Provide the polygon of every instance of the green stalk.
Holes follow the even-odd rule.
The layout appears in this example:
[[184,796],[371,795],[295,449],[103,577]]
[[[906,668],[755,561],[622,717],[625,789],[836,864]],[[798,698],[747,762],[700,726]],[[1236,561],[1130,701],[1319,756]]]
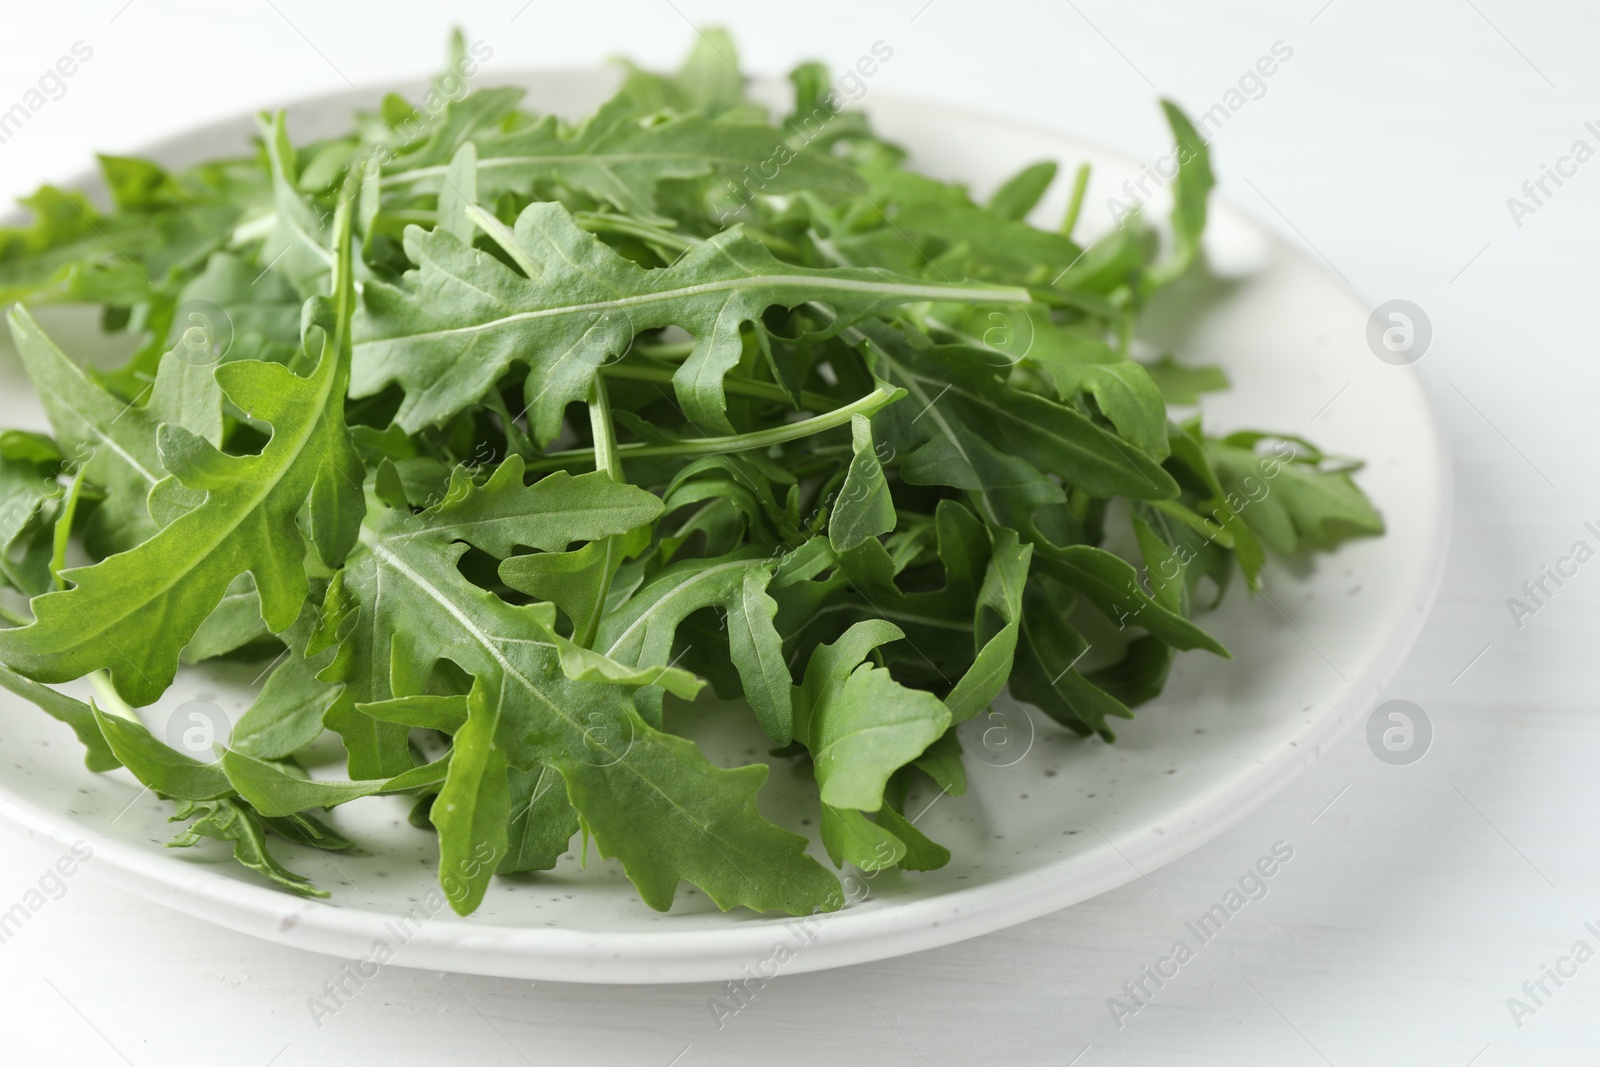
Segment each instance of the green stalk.
[[21,626],[26,625],[32,621],[31,617],[23,615],[11,609],[2,603],[0,603],[0,619],[13,626]]
[[1059,230],[1062,236],[1070,238],[1080,215],[1090,175],[1090,165],[1084,162],[1077,169],[1068,207]]
[[590,425],[595,446],[591,451],[595,458],[596,469],[605,472],[615,481],[623,481],[623,475],[620,463],[608,395],[603,377],[598,376],[593,380],[589,405]]
[[88,676],[91,686],[95,691],[100,709],[108,714],[113,715],[135,722],[141,722],[136,712],[116,691],[110,680],[108,672],[104,670],[95,670]]
[[[596,375],[591,386],[589,405],[591,432],[595,445],[592,450],[597,470],[605,473],[614,481],[624,481],[607,390],[603,377]],[[621,537],[613,536],[604,540],[608,566],[602,569],[596,594],[597,604],[603,605],[609,593],[609,588],[615,569],[610,564],[621,547]],[[596,610],[590,612],[582,630],[573,634],[574,642],[584,648],[590,648],[595,640],[602,611]]]
[[684,235],[626,216],[603,212],[575,212],[573,218],[582,228],[593,233],[608,232],[634,237],[680,251],[685,251],[701,243],[701,239]]
[[[724,389],[728,394],[792,404],[793,399],[786,390],[774,383],[730,377],[724,380]],[[671,384],[675,372],[670,368],[624,363],[603,367],[602,374],[611,378]],[[807,409],[822,412],[832,411],[840,406],[837,401],[822,394],[803,390],[800,397],[802,406]]]
[[696,346],[696,341],[686,342],[654,343],[637,343],[632,350],[655,359],[664,360],[683,360],[689,357]]
[[60,575],[66,566],[66,559],[76,508],[84,482],[86,467],[80,466],[67,491],[60,515],[53,531],[52,557],[49,566],[49,572],[57,589],[66,589],[66,583]]
[[[847,424],[855,414],[870,414],[903,395],[905,390],[892,387],[881,387],[855,401],[829,412],[782,426],[754,432],[660,444],[626,444],[614,446],[617,460],[628,459],[700,456],[759,449],[800,439]],[[551,453],[533,466],[537,468],[563,467],[573,463],[594,461],[598,450],[591,448]]]

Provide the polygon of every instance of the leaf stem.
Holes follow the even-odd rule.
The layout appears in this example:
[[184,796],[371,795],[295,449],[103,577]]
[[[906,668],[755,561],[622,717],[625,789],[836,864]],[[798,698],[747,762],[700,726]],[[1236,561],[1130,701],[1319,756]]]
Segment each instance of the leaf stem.
[[[848,423],[855,414],[871,414],[904,394],[904,390],[894,387],[881,386],[872,392],[851,403],[829,412],[777,427],[748,433],[688,440],[659,444],[633,443],[616,446],[616,455],[619,460],[629,459],[696,456],[759,449],[804,438]],[[550,454],[531,466],[544,468],[563,467],[574,463],[593,461],[597,451],[591,448],[562,451]]]
[[[618,451],[608,393],[603,377],[596,374],[590,388],[589,411],[596,470],[606,473],[613,481],[625,482]],[[574,642],[584,648],[591,648],[596,638],[603,606],[609,594],[609,588],[615,572],[615,566],[605,566],[601,571],[595,598],[596,610],[589,612],[582,629],[573,633]],[[608,562],[615,560],[622,543],[622,537],[610,536],[603,541]]]
[[501,247],[529,279],[538,279],[542,274],[542,270],[528,255],[516,239],[514,233],[497,218],[478,204],[468,204],[465,209],[467,217]]
[[31,618],[13,610],[4,604],[0,602],[0,619],[14,626],[24,626],[33,621]]
[[[762,381],[729,377],[724,382],[725,391],[730,394],[793,404],[793,397],[779,385]],[[662,383],[670,383],[675,375],[671,368],[624,363],[603,367],[602,374],[611,378]],[[819,393],[804,391],[800,395],[801,405],[807,409],[820,412],[832,411],[840,406],[838,401]]]
[[636,344],[632,350],[655,359],[664,360],[680,360],[687,359],[692,353],[697,344],[693,341],[683,342],[641,343]]
[[1059,230],[1061,235],[1070,239],[1081,212],[1090,175],[1090,165],[1086,162],[1077,167],[1069,204]]
[[573,219],[584,229],[594,233],[607,232],[631,236],[680,251],[686,251],[702,243],[702,239],[677,233],[627,216],[604,212],[575,212]]
[[89,681],[100,702],[102,711],[135,722],[141,722],[134,710],[121,696],[114,687],[106,670],[97,670],[90,673]]
[[83,487],[86,469],[85,465],[79,467],[67,491],[60,515],[53,531],[52,555],[49,566],[49,572],[56,588],[65,590],[66,584],[60,573],[66,568],[66,557],[77,504]]
[[615,481],[624,481],[621,468],[608,395],[603,377],[597,375],[591,385],[589,406],[590,424],[595,447],[591,450],[595,459],[596,469],[606,473]]

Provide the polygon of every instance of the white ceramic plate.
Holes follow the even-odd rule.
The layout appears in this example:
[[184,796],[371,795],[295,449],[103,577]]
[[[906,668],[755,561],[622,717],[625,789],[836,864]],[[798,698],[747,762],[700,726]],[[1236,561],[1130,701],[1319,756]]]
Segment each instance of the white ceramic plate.
[[[717,981],[751,971],[795,973],[873,960],[951,943],[1040,916],[1137,878],[1216,837],[1285,784],[1369,708],[1419,631],[1442,568],[1449,511],[1448,463],[1443,439],[1415,372],[1376,359],[1364,340],[1369,307],[1308,256],[1222,202],[1215,201],[1207,250],[1221,279],[1185,285],[1154,309],[1148,335],[1186,361],[1221,364],[1236,384],[1203,404],[1208,426],[1303,432],[1329,450],[1368,459],[1359,480],[1388,520],[1387,536],[1351,544],[1303,574],[1269,567],[1265,601],[1237,595],[1203,623],[1236,653],[1232,663],[1195,652],[1181,657],[1165,694],[1121,728],[1117,745],[1080,740],[1016,705],[965,726],[973,788],[964,798],[938,798],[918,824],[955,853],[944,871],[847,880],[852,905],[808,922],[720,911],[687,886],[667,915],[641,905],[617,864],[569,855],[550,874],[497,881],[480,912],[465,921],[442,910],[415,929],[394,921],[414,908],[434,879],[434,838],[407,825],[404,798],[370,799],[339,810],[332,820],[366,851],[329,855],[277,842],[280,859],[334,892],[328,902],[306,901],[262,885],[215,847],[169,850],[168,806],[144,795],[126,774],[90,775],[72,734],[16,698],[0,693],[0,819],[37,840],[94,847],[90,870],[122,887],[205,920],[279,942],[352,959],[366,958],[381,941],[399,965],[530,979],[611,982]],[[1082,223],[1093,231],[1112,225],[1106,202],[1138,164],[1053,133],[875,93],[866,103],[877,130],[909,147],[918,168],[987,191],[1020,166],[1044,158],[1096,167]],[[529,106],[576,116],[591,110],[616,84],[613,71],[536,71],[510,80],[530,87]],[[252,668],[187,675],[144,717],[159,735],[179,704],[205,697],[236,716],[247,704]],[[177,166],[245,148],[254,122],[243,116],[152,145],[143,154]],[[312,99],[289,109],[295,138],[343,132],[353,107],[374,104],[377,91]],[[45,426],[13,353],[0,354],[0,426]],[[804,833],[801,783],[789,768],[777,767],[761,798],[767,816]],[[722,762],[745,762],[763,750],[759,736],[711,736],[689,718],[674,723]],[[1041,207],[1043,221],[1061,217],[1064,188]]]

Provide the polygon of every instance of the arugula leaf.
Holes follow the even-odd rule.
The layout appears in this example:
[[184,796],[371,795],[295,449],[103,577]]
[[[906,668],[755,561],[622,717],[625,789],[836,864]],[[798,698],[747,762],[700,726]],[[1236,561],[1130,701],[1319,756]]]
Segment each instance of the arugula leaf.
[[1231,385],[1226,373],[1216,366],[1204,366],[1192,367],[1180,364],[1169,354],[1154,362],[1144,364],[1145,371],[1155,381],[1165,404],[1193,405],[1199,403],[1200,396],[1204,393],[1225,390]]
[[787,265],[735,228],[695,247],[672,267],[644,271],[577,227],[568,211],[557,203],[532,203],[520,214],[508,246],[531,275],[523,278],[491,255],[465,245],[448,232],[407,228],[405,253],[419,266],[396,287],[373,281],[365,287],[356,327],[356,359],[351,395],[368,396],[395,382],[406,391],[395,421],[410,431],[441,423],[480,399],[516,360],[530,360],[526,394],[536,440],[543,446],[555,438],[565,405],[586,398],[599,365],[626,352],[639,332],[672,325],[684,328],[698,341],[673,378],[678,401],[695,424],[729,432],[722,378],[739,361],[743,348],[739,328],[773,305],[790,306],[816,299],[834,304],[846,324],[900,303],[922,300],[1027,301],[1025,292],[995,288],[924,284],[876,270],[818,270]]
[[293,776],[270,764],[233,751],[225,751],[221,759],[221,767],[230,785],[263,816],[286,816],[313,808],[330,808],[370,795],[398,793],[423,789],[444,782],[449,762],[449,756],[390,778],[371,781],[314,781]]
[[829,520],[829,541],[835,552],[845,553],[869,539],[891,532],[895,526],[894,503],[874,446],[870,420],[857,414],[852,420],[852,460]]
[[507,770],[552,766],[564,779],[569,800],[603,856],[619,858],[647,904],[662,910],[670,906],[679,879],[692,881],[718,905],[801,912],[841,902],[830,876],[803,854],[803,839],[774,827],[755,812],[754,794],[767,773],[765,767],[715,768],[688,741],[663,733],[644,719],[616,686],[570,680],[562,673],[544,613],[511,605],[468,582],[455,565],[466,546],[375,503],[363,541],[362,558],[344,571],[349,601],[360,614],[407,618],[409,641],[405,654],[390,657],[389,668],[412,682],[437,660],[450,659],[474,678],[466,722],[455,736],[449,774],[431,815],[440,832],[442,873],[464,872],[444,883],[453,907],[462,914],[475,908],[494,866],[467,874],[482,842],[497,861],[508,853],[507,825],[511,804]]
[[169,847],[193,847],[203,836],[231,843],[235,860],[245,867],[256,871],[276,884],[300,895],[321,898],[331,895],[303,877],[285,868],[272,857],[266,846],[267,822],[247,805],[231,797],[210,801],[184,801],[179,804],[172,821],[193,821],[187,828],[169,843]]
[[262,759],[283,759],[312,743],[322,734],[325,717],[337,695],[337,687],[317,678],[332,658],[332,651],[326,650],[314,656],[306,654],[315,614],[311,610],[282,635],[287,646],[251,705],[234,724],[229,740],[230,747],[240,753]]
[[[776,745],[786,745],[793,737],[792,682],[782,654],[782,641],[773,623],[778,604],[766,593],[774,565],[763,556],[746,552],[727,557],[691,560],[669,567],[603,619],[595,646],[615,661],[642,669],[670,665],[676,630],[691,613],[709,607],[720,607],[724,612],[731,658],[756,717]],[[661,694],[645,690],[637,699],[642,713],[652,724],[661,722]]]
[[887,670],[862,662],[876,646],[902,638],[905,633],[892,623],[881,620],[856,623],[834,643],[817,646],[809,659],[797,704],[798,733],[811,753],[823,804],[834,807],[876,812],[881,807],[885,785],[894,771],[918,757],[951,723],[950,710],[933,694],[900,686]]
[[262,115],[259,121],[271,173],[275,212],[260,253],[262,261],[288,281],[303,298],[323,291],[336,266],[326,219],[303,197],[297,185],[297,157],[288,137],[283,112],[270,116]]
[[[655,187],[664,180],[775,169],[774,178],[761,183],[764,191],[780,192],[811,184],[842,185],[845,172],[826,157],[789,149],[763,124],[714,122],[696,114],[655,122],[640,121],[634,101],[618,96],[574,131],[567,131],[550,115],[530,126],[476,141],[475,183],[478,194],[488,201],[505,193],[530,195],[543,183],[560,183],[581,191],[629,215],[653,222],[673,222],[659,214]],[[385,184],[405,184],[416,190],[427,190],[448,180],[448,168],[417,158],[420,165],[385,176]]]
[[991,213],[1010,220],[1023,220],[1035,207],[1048,189],[1057,174],[1058,166],[1054,161],[1045,160],[1028,166],[1002,184],[991,196],[986,206]]
[[275,433],[257,456],[229,456],[198,435],[168,423],[160,428],[157,441],[163,463],[184,490],[205,492],[204,502],[178,516],[138,547],[62,574],[74,587],[34,600],[35,622],[0,634],[0,658],[40,681],[64,681],[106,668],[118,693],[137,706],[155,701],[173,679],[181,651],[236,578],[247,570],[255,576],[265,622],[274,631],[286,629],[298,616],[308,591],[304,566],[308,546],[295,521],[306,510],[311,544],[324,564],[339,564],[355,539],[361,517],[360,466],[342,417],[343,394],[348,375],[349,249],[344,244],[342,281],[333,329],[322,331],[322,354],[310,377],[301,378],[279,365],[254,362],[225,363],[215,369],[218,384],[230,401],[250,417],[273,427]]
[[1372,536],[1384,533],[1384,522],[1350,477],[1350,467],[1325,469],[1320,454],[1302,455],[1284,438],[1286,458],[1281,451],[1263,457],[1253,446],[1268,435],[1242,433],[1206,442],[1206,452],[1226,493],[1225,505],[1243,518],[1270,548],[1284,554],[1327,548],[1351,536]]
[[670,75],[657,74],[626,63],[628,73],[619,96],[633,101],[642,113],[671,110],[684,114],[701,113],[714,117],[722,117],[743,106],[747,80],[739,68],[734,42],[726,31],[713,27],[699,32],[689,55],[680,70]]
[[197,368],[170,352],[162,358],[148,405],[141,406],[118,399],[96,383],[49,338],[26,309],[18,305],[8,314],[8,324],[19,355],[39,393],[63,451],[75,457],[88,479],[108,492],[90,529],[91,542],[107,551],[128,549],[152,536],[158,528],[145,503],[152,489],[168,475],[158,449],[158,427],[163,423],[188,430],[215,444],[220,442],[221,398],[215,384],[203,381],[210,368]]
[[560,774],[545,765],[531,771],[510,770],[511,814],[507,831],[507,850],[496,869],[499,874],[548,870],[553,868],[579,827],[579,819],[568,801]]
[[197,801],[215,800],[233,795],[234,790],[222,770],[214,764],[204,763],[157,740],[140,722],[118,716],[109,716],[94,707],[94,718],[107,744],[120,762],[143,784],[159,794],[182,800]]
[[1171,221],[1174,246],[1169,256],[1152,267],[1145,282],[1146,291],[1157,288],[1183,273],[1201,253],[1201,235],[1206,223],[1208,198],[1215,181],[1210,165],[1209,150],[1203,137],[1177,105],[1164,99],[1161,106],[1174,135],[1179,171],[1170,186],[1174,200]]
[[52,717],[69,726],[86,749],[85,764],[91,771],[111,770],[121,765],[121,761],[115,754],[102,733],[91,706],[34,681],[0,665],[0,686],[17,695],[29,700]]

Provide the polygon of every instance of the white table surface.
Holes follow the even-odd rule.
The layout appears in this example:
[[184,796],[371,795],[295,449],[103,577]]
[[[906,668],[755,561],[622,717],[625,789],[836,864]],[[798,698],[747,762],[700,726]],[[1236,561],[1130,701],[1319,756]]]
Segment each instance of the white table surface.
[[[1239,110],[1212,144],[1224,194],[1314,249],[1375,303],[1400,296],[1426,308],[1436,336],[1420,367],[1454,443],[1458,511],[1442,595],[1420,644],[1387,694],[1424,706],[1437,730],[1431,752],[1408,768],[1380,763],[1356,730],[1263,809],[1186,859],[1072,909],[961,945],[854,969],[779,979],[720,1032],[706,1004],[716,987],[579,987],[386,969],[341,1013],[316,1027],[305,1003],[335,971],[336,962],[211,927],[83,876],[0,950],[0,1060],[33,1064],[483,1064],[812,1062],[825,1055],[878,1064],[1400,1064],[1450,1067],[1600,1063],[1600,961],[1588,962],[1517,1028],[1506,1000],[1600,926],[1600,716],[1595,715],[1600,563],[1587,566],[1519,630],[1505,602],[1600,519],[1597,441],[1600,161],[1589,162],[1518,228],[1505,201],[1572,146],[1600,116],[1600,12],[1575,0],[1294,0],[1021,2],[825,0],[794,4],[645,0],[635,3],[461,0],[448,4],[242,0],[228,5],[162,0],[8,5],[0,41],[0,111],[78,39],[95,49],[66,91],[0,148],[0,194],[79,170],[92,150],[122,151],[190,124],[316,92],[432,71],[452,20],[495,48],[490,67],[589,63],[619,52],[665,66],[689,46],[693,23],[731,25],[753,70],[774,71],[813,55],[840,69],[881,39],[895,50],[870,89],[934,97],[1025,118],[1154,159],[1164,148],[1156,94],[1204,110],[1279,39],[1295,50],[1260,97]],[[1106,1003],[1278,839],[1296,849],[1265,900],[1251,906],[1119,1030]],[[57,857],[9,834],[0,838],[0,901],[15,901]]]

